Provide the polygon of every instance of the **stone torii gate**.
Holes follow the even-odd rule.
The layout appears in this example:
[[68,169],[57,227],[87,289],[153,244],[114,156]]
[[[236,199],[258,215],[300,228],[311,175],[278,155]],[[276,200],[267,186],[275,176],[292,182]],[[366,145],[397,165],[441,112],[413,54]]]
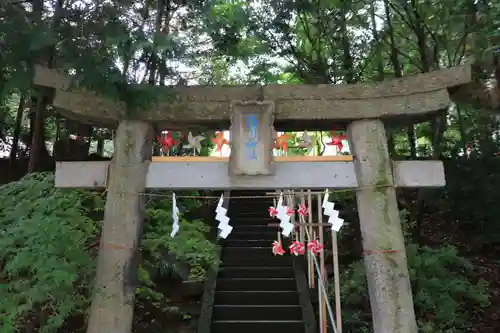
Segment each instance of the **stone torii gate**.
[[[264,189],[269,188],[298,189],[355,188],[364,250],[369,253],[386,250],[398,251],[365,256],[365,262],[375,333],[416,333],[417,329],[407,265],[404,242],[397,205],[395,187],[438,187],[446,184],[441,161],[390,161],[384,122],[410,118],[422,120],[448,107],[451,103],[450,93],[472,80],[469,66],[437,71],[375,84],[343,85],[287,85],[208,87],[157,87],[159,98],[155,105],[138,113],[135,120],[126,120],[126,107],[123,103],[101,97],[91,92],[72,87],[70,76],[42,67],[36,68],[35,84],[56,89],[54,105],[65,116],[100,126],[117,128],[114,156],[112,162],[58,162],[56,168],[56,186],[72,188],[107,188],[107,197],[99,257],[96,292],[93,298],[88,333],[112,332],[121,333],[131,332],[137,267],[136,257],[142,224],[142,194],[146,188],[167,189]],[[201,127],[208,129],[231,129],[232,151],[230,159],[207,157],[173,157],[152,161],[153,128],[170,130]],[[332,122],[347,125],[349,141],[353,156],[351,162],[342,157],[272,157],[273,128],[292,130],[328,130]],[[257,120],[257,127],[248,129],[246,120],[250,117]],[[255,144],[247,145],[250,130]],[[162,95],[169,94],[169,98],[162,101]]]

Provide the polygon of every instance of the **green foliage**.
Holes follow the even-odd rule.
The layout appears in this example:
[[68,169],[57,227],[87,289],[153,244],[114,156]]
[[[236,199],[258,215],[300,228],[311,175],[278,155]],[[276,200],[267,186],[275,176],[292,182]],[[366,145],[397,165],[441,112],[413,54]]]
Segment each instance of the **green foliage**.
[[[85,313],[90,303],[88,296],[95,276],[96,259],[94,250],[99,238],[104,203],[100,194],[84,191],[53,188],[53,174],[32,174],[20,180],[0,187],[0,247],[0,315],[2,322],[0,333],[15,333],[19,327],[31,324],[40,328],[38,332],[56,332],[68,318]],[[188,277],[193,280],[202,280],[207,269],[218,260],[215,246],[204,236],[209,229],[200,221],[192,221],[182,218],[180,231],[174,239],[170,238],[171,218],[171,201],[166,199],[152,201],[147,210],[147,221],[141,246],[143,260],[139,272],[141,283],[137,290],[139,305],[146,302],[163,313],[173,312],[185,317],[183,313],[158,290],[155,279],[178,273],[183,264],[189,268]],[[197,207],[200,203],[192,200],[179,200],[180,209],[185,212]],[[173,260],[166,259],[168,254]]]
[[[147,219],[145,233],[142,243],[143,250],[146,254],[146,262],[143,264],[150,270],[160,271],[162,275],[171,272],[181,273],[182,267],[182,263],[189,263],[189,271],[188,278],[191,280],[203,280],[207,269],[211,267],[218,260],[217,253],[217,246],[211,242],[204,236],[210,232],[210,227],[206,226],[201,220],[188,221],[184,217],[180,216],[180,230],[176,237],[172,238],[170,236],[172,222],[171,199],[156,199],[147,210]],[[197,202],[193,200],[187,200],[182,204],[178,204],[181,211],[187,211],[194,208]],[[174,261],[164,260],[165,253],[172,253],[176,256]]]
[[445,171],[448,179],[447,185],[443,191],[435,191],[434,196],[428,201],[434,203],[434,209],[445,210],[449,215],[448,229],[460,231],[468,235],[468,239],[477,246],[498,244],[500,232],[499,216],[500,212],[497,198],[500,185],[500,161],[497,157],[457,161],[453,160],[445,162]]
[[247,41],[243,39],[244,30],[248,21],[248,16],[245,7],[245,1],[214,1],[209,12],[204,19],[204,23],[212,38],[215,49],[225,55],[230,56],[238,56],[247,57],[251,54],[255,54],[251,50],[257,42],[253,40]]
[[407,252],[414,291],[414,301],[419,317],[419,324],[424,332],[462,332],[467,328],[471,328],[468,316],[471,304],[478,304],[482,307],[488,306],[487,284],[484,280],[480,280],[475,283],[471,283],[473,270],[472,264],[464,258],[460,257],[456,248],[450,246],[439,249],[431,249],[426,247],[419,249],[414,245],[408,247]]
[[[412,287],[414,304],[420,331],[427,333],[454,333],[463,332],[471,327],[469,314],[471,306],[478,305],[485,308],[489,303],[487,293],[487,284],[483,279],[473,283],[472,271],[473,267],[466,259],[460,257],[456,248],[449,246],[438,249],[433,249],[426,247],[421,248],[411,243],[407,248],[408,263]],[[343,315],[346,332],[371,332],[371,319],[364,265],[362,261],[357,261],[348,266],[341,276],[341,296],[343,300]]]
[[32,174],[17,182],[10,183],[0,188],[0,262],[5,263],[0,278],[1,285],[0,296],[0,316],[2,320],[1,333],[14,333],[18,324],[23,324],[23,318],[34,316],[33,320],[41,326],[40,332],[53,332],[62,325],[66,318],[85,309],[88,305],[87,293],[95,274],[95,263],[87,248],[99,234],[99,224],[87,216],[104,207],[100,197],[83,191],[56,189],[53,185],[53,176],[49,174]]

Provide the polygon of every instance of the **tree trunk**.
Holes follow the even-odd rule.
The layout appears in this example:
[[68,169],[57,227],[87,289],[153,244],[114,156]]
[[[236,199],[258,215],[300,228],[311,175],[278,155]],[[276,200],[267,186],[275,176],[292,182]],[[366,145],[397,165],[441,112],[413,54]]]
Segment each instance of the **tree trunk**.
[[146,183],[146,177],[151,156],[153,130],[150,124],[144,122],[124,120],[120,124],[116,134],[114,155],[110,168],[103,228],[101,236],[96,285],[92,303],[89,324],[86,333],[130,333],[132,329],[135,295],[138,279],[137,275],[138,263],[138,250],[143,221],[143,198],[140,194],[144,192]]
[[32,139],[30,151],[30,155],[28,169],[28,173],[34,172],[38,170],[42,164],[43,160],[48,154],[46,151],[45,140],[45,116],[46,100],[45,93],[46,87],[41,89],[43,92],[36,99],[36,106],[32,131]]
[[411,5],[413,17],[413,31],[416,37],[421,63],[423,73],[424,72],[428,72],[431,70],[431,66],[428,49],[427,38],[427,34],[425,30],[425,24],[421,16],[416,0],[411,0]]
[[101,157],[105,156],[104,155],[104,138],[100,137],[99,137],[97,141],[97,154]]
[[[390,40],[390,59],[392,64],[395,77],[400,78],[403,76],[402,66],[401,66],[399,58],[397,46],[395,40],[394,33],[394,29],[392,23],[392,15],[388,0],[384,0],[384,6],[386,18]],[[411,160],[416,158],[416,144],[415,135],[414,124],[407,124],[407,137],[410,153]]]
[[[151,51],[151,61],[149,67],[149,72],[148,83],[155,86],[156,80],[156,75],[159,68],[160,60],[155,50]],[[165,10],[165,0],[159,0],[157,4],[157,11],[155,21],[155,33],[157,34],[161,33],[162,18]]]
[[[31,173],[37,170],[49,155],[46,149],[45,142],[45,111],[48,104],[51,103],[50,100],[53,96],[52,89],[48,88],[44,88],[36,89],[38,92],[36,99],[36,110],[34,116],[34,127],[32,131],[33,136],[32,139],[28,169],[28,173]],[[54,33],[57,33],[60,25],[64,8],[64,0],[57,0],[52,23],[52,29]],[[39,61],[46,62],[49,68],[53,66],[56,49],[54,44],[40,51]],[[35,0],[33,6],[33,12],[36,13],[36,18],[38,25],[42,19],[44,7],[44,0]]]
[[19,142],[21,132],[22,120],[24,109],[26,98],[26,93],[22,92],[20,97],[20,101],[18,107],[16,115],[16,119],[13,136],[12,146],[10,156],[10,162],[9,162],[11,166],[14,166],[17,158]]
[[380,39],[376,24],[376,14],[375,1],[370,6],[371,30],[373,37],[373,42],[375,46],[375,60],[377,72],[376,77],[375,76],[376,81],[383,81],[385,76],[384,70],[384,66],[381,47]]
[[414,124],[411,124],[407,126],[407,137],[408,143],[410,150],[410,157],[412,160],[416,159],[417,155],[416,146],[416,141]]
[[[39,163],[39,157],[41,154],[42,144],[39,144],[40,140],[44,141],[44,126],[43,111],[41,107],[45,108],[43,101],[43,93],[35,94],[34,92],[31,96],[30,116],[30,137],[31,141],[30,143],[28,173],[34,172]],[[44,7],[44,0],[35,0],[33,3],[34,24],[40,24],[42,18]],[[29,60],[33,60],[32,56]],[[33,63],[29,64],[33,66]]]
[[379,120],[360,120],[349,124],[349,137],[353,155],[356,175],[360,187],[357,192],[357,201],[361,232],[365,254],[365,266],[367,277],[373,321],[374,333],[417,333],[417,326],[415,316],[403,234],[397,204],[392,171],[392,165],[388,151],[386,134],[383,123]]
[[354,65],[354,61],[350,51],[350,44],[349,35],[347,27],[347,22],[348,12],[351,5],[350,0],[345,0],[341,2],[340,26],[341,38],[341,43],[343,50],[342,65],[344,73],[343,74],[345,82],[349,84],[355,83]]

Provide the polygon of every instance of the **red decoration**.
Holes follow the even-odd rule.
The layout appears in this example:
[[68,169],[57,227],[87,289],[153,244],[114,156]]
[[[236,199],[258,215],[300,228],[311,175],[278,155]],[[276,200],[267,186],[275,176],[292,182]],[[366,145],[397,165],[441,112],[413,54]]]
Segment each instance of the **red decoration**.
[[331,133],[331,141],[327,143],[326,144],[330,146],[336,146],[338,150],[339,154],[341,152],[343,148],[343,144],[342,142],[343,140],[347,140],[347,136],[344,134],[336,134],[333,130]]
[[286,134],[282,134],[275,139],[274,148],[277,149],[281,149],[285,152],[287,152],[289,147],[288,145],[288,141],[290,138],[290,136]]
[[287,212],[285,213],[289,216],[292,216],[294,213],[294,209],[287,207]]
[[307,207],[303,204],[299,204],[299,209],[297,211],[299,215],[304,216],[304,217],[308,215],[308,211]]
[[79,140],[81,141],[86,140],[86,137],[82,136],[74,135],[75,134],[70,134],[69,137],[72,140]]
[[222,132],[216,132],[215,137],[210,140],[217,146],[216,151],[220,152],[222,156],[222,149],[223,145],[228,145],[229,143],[227,139],[226,140]]
[[286,252],[285,251],[283,248],[282,243],[278,241],[274,241],[272,245],[272,251],[274,256],[278,255],[282,255]]
[[315,240],[311,241],[310,241],[307,246],[308,251],[314,255],[318,255],[324,248],[324,246]]
[[276,217],[278,213],[277,209],[274,207],[269,207],[268,211],[271,218],[272,217]]
[[158,142],[160,143],[164,152],[167,152],[173,147],[175,146],[180,142],[174,138],[172,132],[167,132],[167,134],[159,137],[157,137]]
[[289,247],[290,253],[297,256],[300,255],[304,255],[305,251],[305,247],[303,243],[297,241],[293,241]]

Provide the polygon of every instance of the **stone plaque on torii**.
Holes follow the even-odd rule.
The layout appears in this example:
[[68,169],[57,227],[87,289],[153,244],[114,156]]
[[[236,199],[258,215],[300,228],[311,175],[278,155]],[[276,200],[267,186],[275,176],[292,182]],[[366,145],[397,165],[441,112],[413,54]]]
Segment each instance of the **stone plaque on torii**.
[[[99,259],[97,286],[105,289],[106,293],[96,293],[93,299],[88,333],[111,331],[130,332],[135,288],[123,288],[136,268],[135,255],[138,246],[142,221],[142,194],[147,188],[162,189],[301,189],[354,188],[356,192],[364,251],[369,252],[391,248],[399,251],[383,254],[365,256],[369,291],[375,333],[416,333],[417,329],[409,280],[404,243],[394,187],[439,187],[446,184],[441,161],[390,161],[383,121],[422,120],[447,108],[451,102],[450,92],[471,82],[471,67],[463,66],[372,84],[346,85],[284,85],[213,87],[156,87],[160,95],[155,105],[139,112],[137,120],[126,120],[125,104],[71,86],[71,78],[54,70],[37,66],[34,84],[57,89],[53,105],[65,116],[104,127],[117,128],[114,156],[112,162],[56,162],[56,186],[71,188],[107,188],[107,198]],[[231,129],[232,149],[230,159],[203,157],[171,157],[152,163],[153,128],[173,130],[190,128]],[[344,156],[340,157],[273,157],[272,152],[274,128],[292,130],[327,130],[333,122],[347,125],[349,142],[353,157],[349,162]],[[127,244],[121,252],[105,245],[107,243]],[[115,309],[112,316],[99,316],[100,309]],[[161,94],[170,95],[163,101]]]

